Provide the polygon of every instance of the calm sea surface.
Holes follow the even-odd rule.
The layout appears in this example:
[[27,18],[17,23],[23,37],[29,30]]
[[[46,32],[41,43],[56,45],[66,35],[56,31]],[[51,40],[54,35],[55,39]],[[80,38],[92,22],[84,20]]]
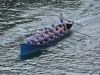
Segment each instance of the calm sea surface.
[[[91,45],[94,44],[95,38],[100,39],[99,37],[100,31],[99,33],[100,26],[98,30],[94,30],[98,33],[98,36],[97,37],[90,37],[92,36],[87,34],[90,33],[86,31],[89,28],[91,28],[91,33],[94,28],[89,25],[88,21],[92,20],[96,20],[96,18],[100,19],[100,0],[39,0],[41,1],[35,0],[7,0],[0,0],[0,75],[100,75],[100,45],[99,41],[96,41],[95,45]],[[56,25],[60,23],[58,17],[60,12],[62,12],[64,17],[68,19],[69,20],[76,22],[75,23],[70,34],[70,36],[63,39],[53,46],[49,47],[48,48],[38,52],[33,53],[23,58],[22,59],[19,55],[19,45],[22,41],[24,37],[24,35],[31,33],[30,32],[34,33],[38,30],[36,29],[47,27],[51,27],[52,22]],[[86,29],[82,29],[87,26],[88,28],[85,30]],[[80,33],[83,31],[85,33]],[[97,34],[93,34],[95,36],[97,35]],[[89,45],[88,47],[86,46]],[[99,46],[94,46],[97,45]]]

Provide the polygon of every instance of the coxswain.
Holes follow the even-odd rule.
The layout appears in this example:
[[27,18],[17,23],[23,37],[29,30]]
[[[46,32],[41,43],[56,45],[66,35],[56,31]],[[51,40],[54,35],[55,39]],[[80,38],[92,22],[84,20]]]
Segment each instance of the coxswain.
[[62,12],[60,12],[59,21],[60,19],[60,24],[64,25],[63,24],[65,25],[65,28],[67,28],[66,23],[64,23],[64,19],[65,21],[69,21],[63,17]]

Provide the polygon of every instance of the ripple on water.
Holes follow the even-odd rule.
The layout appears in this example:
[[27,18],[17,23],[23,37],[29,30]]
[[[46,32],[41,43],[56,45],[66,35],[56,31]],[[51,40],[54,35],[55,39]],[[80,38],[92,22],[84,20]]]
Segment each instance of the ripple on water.
[[[28,7],[25,9],[25,3],[22,3],[22,8],[19,7],[21,7],[20,3],[16,5],[18,7],[10,8],[8,6],[8,11],[6,7],[6,6],[0,6],[1,7],[2,7],[2,11],[0,11],[1,18],[0,19],[0,37],[2,42],[0,44],[0,57],[1,55],[0,62],[0,73],[1,75],[5,74],[25,75],[23,74],[32,75],[30,74],[39,75],[74,75],[72,74],[81,75],[87,75],[92,74],[96,75],[100,74],[99,68],[100,70],[99,62],[100,52],[99,30],[100,30],[98,25],[97,24],[92,26],[91,22],[91,20],[96,23],[100,23],[98,22],[100,21],[96,22],[98,15],[100,7],[99,8],[100,4],[99,0],[97,1],[99,2],[93,1],[82,1],[77,0],[71,1],[72,0],[66,1],[62,1],[60,2],[56,0],[52,1],[45,1],[44,4],[41,0],[39,4],[37,0],[36,4],[34,4],[26,5]],[[61,40],[56,44],[52,46],[47,48],[47,49],[40,52],[40,54],[38,54],[38,56],[32,57],[28,59],[24,60],[21,60],[19,54],[19,46],[20,42],[24,36],[22,35],[28,34],[31,32],[35,33],[36,30],[40,28],[46,27],[50,27],[50,26],[53,22],[55,25],[58,24],[58,20],[57,16],[59,15],[59,12],[63,12],[64,15],[71,20],[77,19],[75,21],[75,23],[79,23],[74,25],[72,35]],[[85,33],[92,36],[89,37],[85,35],[84,36]],[[37,53],[33,53],[33,56],[36,54]],[[84,34],[82,34],[80,33],[84,33]],[[91,26],[88,25],[90,25],[91,23]],[[93,30],[96,29],[95,31]],[[78,31],[76,32],[73,31]],[[81,4],[82,2],[82,6]]]

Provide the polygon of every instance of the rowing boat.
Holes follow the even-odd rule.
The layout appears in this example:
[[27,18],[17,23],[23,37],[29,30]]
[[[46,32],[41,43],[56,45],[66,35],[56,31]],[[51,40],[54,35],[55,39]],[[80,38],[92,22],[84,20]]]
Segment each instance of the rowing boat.
[[[24,55],[29,53],[38,51],[38,50],[46,48],[52,45],[52,44],[60,39],[62,39],[65,35],[69,33],[74,23],[72,22],[68,22],[70,23],[66,23],[67,29],[66,28],[66,33],[65,33],[57,38],[56,38],[51,41],[50,41],[47,43],[36,45],[30,45],[24,44],[20,44],[20,56]],[[58,24],[56,27],[59,26]]]

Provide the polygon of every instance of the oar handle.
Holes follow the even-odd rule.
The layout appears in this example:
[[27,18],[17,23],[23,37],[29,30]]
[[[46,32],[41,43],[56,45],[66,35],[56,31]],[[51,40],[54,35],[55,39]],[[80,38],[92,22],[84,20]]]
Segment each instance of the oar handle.
[[67,20],[68,22],[72,22],[74,25],[74,22],[72,21]]

